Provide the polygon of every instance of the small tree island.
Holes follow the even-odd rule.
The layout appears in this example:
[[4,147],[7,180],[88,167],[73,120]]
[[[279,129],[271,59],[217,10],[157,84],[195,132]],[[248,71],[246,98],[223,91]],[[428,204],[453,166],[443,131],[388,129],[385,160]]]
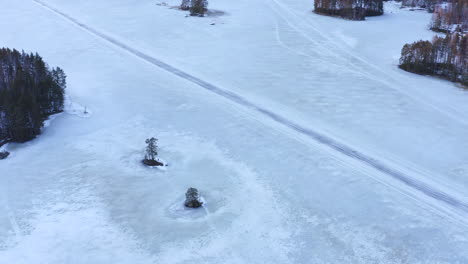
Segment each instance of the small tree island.
[[189,208],[198,208],[202,206],[203,204],[203,203],[200,198],[198,190],[195,188],[189,188],[186,193],[186,199],[184,205]]
[[142,160],[143,164],[153,167],[156,166],[161,166],[165,165],[156,158],[158,154],[158,144],[157,146],[158,139],[157,139],[153,137],[145,140],[146,144],[147,144],[146,149],[145,159]]

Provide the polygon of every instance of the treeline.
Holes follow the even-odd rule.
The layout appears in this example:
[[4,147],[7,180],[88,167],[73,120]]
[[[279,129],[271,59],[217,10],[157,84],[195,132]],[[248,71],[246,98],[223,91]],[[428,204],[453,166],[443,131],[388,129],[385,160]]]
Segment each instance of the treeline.
[[352,20],[364,20],[366,16],[376,16],[381,15],[384,13],[382,0],[314,0],[314,12],[327,15],[336,16]]
[[0,145],[6,141],[19,142],[24,142],[32,139],[40,133],[44,121],[49,115],[63,111],[64,103],[64,91],[66,87],[66,76],[63,70],[57,67],[50,69],[38,54],[28,54],[3,47],[0,51]]
[[429,12],[434,12],[436,4],[437,4],[443,1],[440,0],[402,0],[402,7],[416,7],[425,9]]
[[444,37],[435,36],[432,41],[418,41],[411,44],[407,44],[403,47],[400,60],[400,68],[410,72],[440,76],[452,81],[457,81],[465,85],[468,85],[468,59],[467,55],[468,45],[468,37],[466,33],[459,31],[448,34]]
[[452,0],[448,2],[437,6],[436,6],[431,20],[430,27],[433,31],[440,32],[448,33],[453,31],[457,28],[459,28],[466,33],[468,30],[468,0]]
[[459,82],[468,86],[468,60],[467,56],[468,44],[468,0],[450,0],[440,4],[435,5],[434,12],[431,20],[430,27],[434,31],[446,33],[446,37],[435,36],[432,41],[418,41],[411,44],[405,44],[402,50],[399,67],[410,72],[439,76],[449,80]]

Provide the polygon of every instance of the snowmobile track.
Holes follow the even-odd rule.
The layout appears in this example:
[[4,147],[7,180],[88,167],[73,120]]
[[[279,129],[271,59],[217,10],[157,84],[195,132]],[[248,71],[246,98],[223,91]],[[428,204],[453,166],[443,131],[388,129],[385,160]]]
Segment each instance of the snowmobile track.
[[40,0],[32,0],[36,3],[62,17],[90,33],[122,49],[147,62],[179,77],[195,84],[209,91],[225,98],[239,105],[243,106],[299,133],[348,157],[361,162],[395,179],[413,189],[464,213],[468,215],[468,203],[460,200],[438,189],[412,177],[397,169],[391,167],[382,162],[344,144],[337,141],[330,137],[309,128],[300,125],[266,108],[259,106],[238,94],[221,88],[196,77],[146,54],[123,43],[83,23]]

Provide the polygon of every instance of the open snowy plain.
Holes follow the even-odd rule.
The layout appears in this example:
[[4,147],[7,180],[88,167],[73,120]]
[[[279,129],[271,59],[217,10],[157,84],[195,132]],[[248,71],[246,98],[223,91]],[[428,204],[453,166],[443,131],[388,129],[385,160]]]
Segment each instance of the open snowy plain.
[[[426,29],[431,14],[400,9],[398,3],[385,3],[385,15],[356,22],[312,14],[313,0],[210,0],[210,8],[215,11],[207,18],[185,17],[186,13],[173,8],[179,1],[169,0],[165,6],[154,0],[0,0],[0,46],[37,52],[52,66],[61,66],[68,76],[66,112],[56,116],[37,139],[25,144],[6,146],[13,155],[0,162],[0,264],[189,263],[468,263],[468,92],[455,84],[434,78],[407,73],[396,68],[402,44],[430,38],[435,34]],[[152,136],[160,139],[160,157],[170,165],[163,170],[146,168],[141,165],[145,139]],[[191,186],[199,188],[206,202],[204,208],[192,211],[183,209],[184,191]],[[85,105],[90,113],[83,115]]]

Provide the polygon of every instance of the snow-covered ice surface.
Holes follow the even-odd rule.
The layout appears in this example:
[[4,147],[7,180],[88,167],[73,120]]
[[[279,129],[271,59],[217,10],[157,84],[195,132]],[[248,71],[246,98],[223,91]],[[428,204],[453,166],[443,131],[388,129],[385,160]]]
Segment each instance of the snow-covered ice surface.
[[[402,44],[423,38],[428,40],[434,34],[426,29],[430,14],[399,9],[396,3],[386,3],[386,15],[356,22],[311,14],[312,2],[304,0],[272,0],[210,1],[210,7],[226,14],[203,18],[185,17],[185,13],[149,0],[87,0],[77,1],[57,0],[31,1],[0,0],[0,45],[38,52],[52,65],[63,67],[68,76],[70,102],[65,113],[57,116],[38,139],[22,145],[8,144],[13,155],[0,163],[0,263],[317,263],[468,263],[468,224],[466,211],[434,197],[363,162],[333,149],[269,116],[200,86],[199,80],[236,95],[297,125],[320,133],[374,159],[463,204],[468,203],[468,93],[454,84],[438,79],[406,73],[396,67]],[[145,138],[158,136],[161,146],[160,156],[170,165],[161,171],[141,166]],[[187,187],[197,187],[207,203],[201,210],[185,210],[182,204]],[[181,72],[175,74],[156,66],[150,59],[156,59]],[[125,49],[109,42],[109,38],[125,45]],[[180,78],[183,72],[197,79]],[[83,115],[85,105],[91,114]]]

